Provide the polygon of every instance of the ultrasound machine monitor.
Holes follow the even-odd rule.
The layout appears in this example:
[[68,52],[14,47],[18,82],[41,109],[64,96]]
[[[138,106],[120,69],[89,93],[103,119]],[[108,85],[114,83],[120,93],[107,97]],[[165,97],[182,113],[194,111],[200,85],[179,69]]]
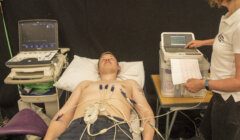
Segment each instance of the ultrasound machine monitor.
[[160,46],[162,53],[163,51],[164,59],[165,61],[175,58],[175,59],[188,58],[193,58],[202,59],[203,55],[197,48],[189,49],[185,48],[187,44],[188,43],[193,40],[195,39],[194,34],[190,32],[163,32],[161,35],[161,41]]
[[31,20],[20,20],[18,23],[19,45],[19,53],[11,59],[10,60],[6,62],[6,66],[10,67],[25,67],[38,66],[47,65],[51,64],[52,58],[55,56],[58,51],[59,44],[58,43],[58,24],[56,20],[44,19],[35,19]]

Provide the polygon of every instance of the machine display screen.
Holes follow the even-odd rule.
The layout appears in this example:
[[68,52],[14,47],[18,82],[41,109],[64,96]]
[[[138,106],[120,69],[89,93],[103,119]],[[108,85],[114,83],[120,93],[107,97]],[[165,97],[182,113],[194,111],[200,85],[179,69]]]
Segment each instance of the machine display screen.
[[172,36],[170,37],[171,39],[171,45],[174,45],[172,46],[177,45],[186,45],[186,37],[184,36]]
[[55,48],[57,47],[56,28],[54,23],[50,22],[42,21],[44,22],[29,22],[21,23],[19,27],[20,40],[20,46],[24,48],[22,49],[42,49],[49,48],[47,49]]

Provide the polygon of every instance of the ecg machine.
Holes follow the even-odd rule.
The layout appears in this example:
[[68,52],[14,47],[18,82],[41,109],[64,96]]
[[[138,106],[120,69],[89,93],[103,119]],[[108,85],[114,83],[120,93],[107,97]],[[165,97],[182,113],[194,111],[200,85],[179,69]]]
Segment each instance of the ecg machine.
[[175,85],[173,84],[172,75],[171,62],[170,64],[171,59],[197,59],[198,61],[199,67],[202,77],[208,77],[208,71],[210,66],[208,61],[204,58],[202,53],[197,49],[196,48],[192,49],[186,49],[185,46],[186,46],[188,42],[195,39],[194,34],[190,32],[163,32],[161,35],[160,49],[159,52],[159,71],[161,83],[161,92],[164,97],[197,97],[201,98],[205,96],[206,91],[203,89],[197,93],[193,93],[195,94],[189,92],[184,88],[183,84],[179,84]]
[[177,59],[181,59],[186,58],[184,59],[191,58],[191,59],[195,58],[199,60],[202,60],[203,56],[203,54],[197,49],[196,48],[190,49],[185,48],[185,47],[189,41],[195,40],[194,34],[190,32],[163,32],[161,35],[160,49],[161,49],[164,55],[164,57],[163,55],[164,61],[168,61],[168,60],[176,58]]

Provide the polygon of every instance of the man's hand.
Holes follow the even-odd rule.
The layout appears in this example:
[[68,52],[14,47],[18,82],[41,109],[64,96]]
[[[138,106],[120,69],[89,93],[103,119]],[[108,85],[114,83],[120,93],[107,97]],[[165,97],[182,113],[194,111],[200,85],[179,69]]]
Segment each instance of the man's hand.
[[191,78],[193,79],[188,79],[186,83],[185,82],[184,86],[189,92],[195,93],[199,91],[204,88],[204,80],[200,79],[195,79]]

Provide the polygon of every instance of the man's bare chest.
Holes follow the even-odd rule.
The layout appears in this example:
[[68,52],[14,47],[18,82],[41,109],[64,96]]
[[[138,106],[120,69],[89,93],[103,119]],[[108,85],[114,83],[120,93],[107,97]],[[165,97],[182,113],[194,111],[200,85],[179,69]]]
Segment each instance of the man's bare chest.
[[114,82],[110,83],[102,82],[93,82],[83,89],[82,93],[82,97],[85,98],[94,98],[92,99],[100,98],[98,99],[103,98],[103,99],[112,98],[117,98],[126,96],[130,98],[131,98],[131,93],[132,95],[131,89],[128,85],[121,83]]

